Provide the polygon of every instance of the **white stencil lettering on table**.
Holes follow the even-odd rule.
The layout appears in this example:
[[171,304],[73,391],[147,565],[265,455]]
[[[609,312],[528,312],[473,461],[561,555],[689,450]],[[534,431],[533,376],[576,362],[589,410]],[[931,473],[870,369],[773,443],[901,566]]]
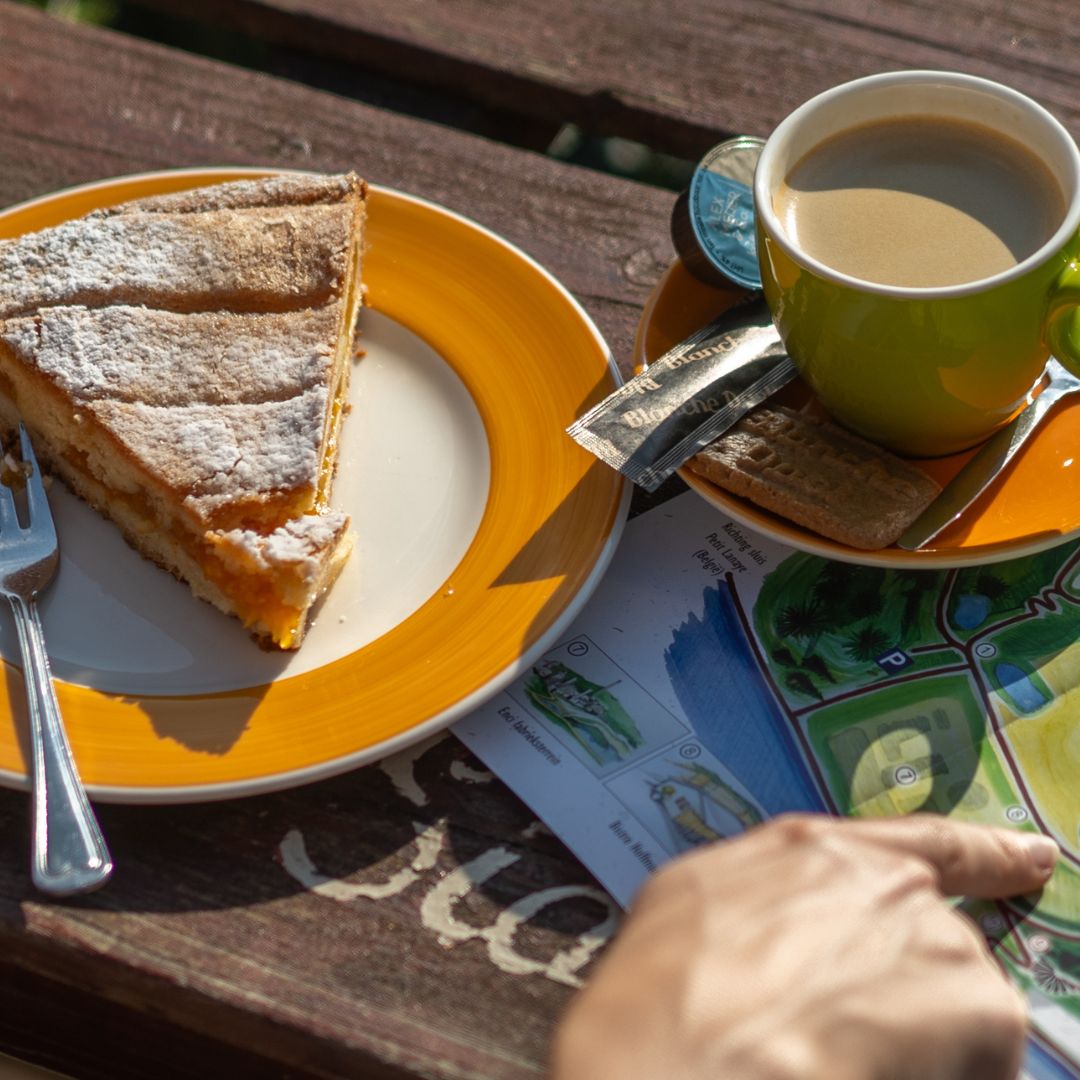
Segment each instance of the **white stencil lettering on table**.
[[[379,900],[398,895],[419,882],[427,890],[420,904],[421,923],[445,948],[478,938],[485,943],[490,961],[507,974],[522,975],[536,974],[575,988],[583,985],[579,973],[615,932],[622,912],[604,891],[589,885],[553,886],[525,895],[500,912],[489,926],[478,926],[456,919],[453,908],[474,890],[523,857],[497,845],[443,876],[436,872],[437,860],[446,838],[446,821],[442,819],[428,826],[416,822],[415,856],[382,882],[354,882],[326,875],[311,861],[301,830],[290,830],[278,845],[277,857],[284,870],[307,890],[327,899],[342,903]],[[595,900],[607,910],[603,920],[545,961],[532,958],[519,951],[516,940],[518,928],[549,905],[579,897]],[[419,758],[445,738],[441,734],[380,763],[400,794],[421,807],[430,800],[416,779],[414,767]],[[486,783],[491,775],[468,767],[455,770],[451,765],[450,775],[464,783]],[[522,835],[534,836],[545,827],[534,820]]]
[[421,873],[434,867],[445,835],[445,823],[441,821],[427,827],[417,823],[412,823],[417,831],[417,854],[409,866],[403,867],[384,882],[348,882],[322,874],[315,866],[307,852],[302,833],[298,830],[291,830],[280,843],[278,853],[282,867],[307,889],[326,898],[346,902],[361,898],[376,900],[399,894],[420,878]]

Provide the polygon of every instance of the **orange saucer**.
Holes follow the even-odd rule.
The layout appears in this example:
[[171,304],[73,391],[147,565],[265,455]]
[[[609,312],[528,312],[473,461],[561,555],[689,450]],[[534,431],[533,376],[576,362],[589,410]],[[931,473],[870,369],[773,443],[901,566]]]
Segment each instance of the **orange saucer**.
[[[874,551],[861,550],[824,538],[721,489],[683,467],[678,474],[696,492],[736,521],[791,547],[841,561],[895,567],[940,568],[1001,561],[1044,550],[1080,536],[1080,401],[1071,396],[1058,404],[989,490],[925,549],[912,553],[895,547]],[[737,287],[715,288],[696,280],[677,259],[668,269],[646,303],[637,331],[634,358],[638,368],[647,365],[744,295]],[[911,459],[913,463],[944,486],[976,451],[971,450],[940,459]],[[798,380],[779,394],[775,400],[799,409],[811,402],[811,392]]]

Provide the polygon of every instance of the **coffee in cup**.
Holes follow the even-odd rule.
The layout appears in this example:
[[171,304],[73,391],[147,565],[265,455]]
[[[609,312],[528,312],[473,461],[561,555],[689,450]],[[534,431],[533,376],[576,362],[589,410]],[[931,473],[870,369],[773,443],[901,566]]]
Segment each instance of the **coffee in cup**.
[[811,257],[851,277],[879,284],[924,288],[960,284],[994,276],[1031,256],[1052,236],[1065,214],[1064,193],[1046,164],[1022,144],[984,125],[933,116],[908,116],[864,124],[828,138],[794,165],[774,195],[773,205],[788,237]]
[[865,436],[908,454],[931,455],[958,451],[983,439],[1020,409],[1053,348],[1065,363],[1080,367],[1080,343],[1071,332],[1080,279],[1074,264],[1080,215],[1080,155],[1070,136],[1050,114],[1025,96],[984,79],[944,72],[900,72],[854,81],[813,99],[782,122],[766,143],[754,180],[759,255],[765,294],[781,336],[803,377],[838,420]]

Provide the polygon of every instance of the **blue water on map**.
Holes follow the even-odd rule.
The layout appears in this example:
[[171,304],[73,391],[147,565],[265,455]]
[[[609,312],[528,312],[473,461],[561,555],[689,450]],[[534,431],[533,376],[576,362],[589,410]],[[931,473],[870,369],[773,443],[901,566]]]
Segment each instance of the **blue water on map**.
[[1048,703],[1048,699],[1033,683],[1027,673],[1015,665],[1007,663],[999,663],[993,671],[999,684],[1012,700],[1018,711],[1028,714],[1038,711]]
[[1048,1049],[1029,1038],[1025,1057],[1023,1078],[1033,1080],[1076,1080],[1077,1074]]
[[960,629],[969,630],[976,628],[986,619],[990,612],[991,602],[989,598],[980,594],[964,594],[959,597],[952,617],[953,621]]
[[664,654],[667,670],[682,708],[704,746],[730,769],[769,815],[790,811],[824,812],[825,805],[802,758],[794,738],[763,677],[748,641],[727,584],[705,590],[703,616],[691,615],[673,634],[673,641]]

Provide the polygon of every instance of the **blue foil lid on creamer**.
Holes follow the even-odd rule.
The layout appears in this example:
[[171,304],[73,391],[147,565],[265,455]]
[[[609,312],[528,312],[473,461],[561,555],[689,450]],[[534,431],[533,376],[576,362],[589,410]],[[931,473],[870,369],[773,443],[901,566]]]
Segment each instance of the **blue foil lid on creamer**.
[[680,257],[694,275],[711,284],[721,285],[731,281],[747,289],[758,290],[761,286],[756,249],[752,185],[754,171],[765,140],[752,136],[738,136],[718,144],[705,155],[695,169],[689,188],[678,198],[672,217],[672,236]]

